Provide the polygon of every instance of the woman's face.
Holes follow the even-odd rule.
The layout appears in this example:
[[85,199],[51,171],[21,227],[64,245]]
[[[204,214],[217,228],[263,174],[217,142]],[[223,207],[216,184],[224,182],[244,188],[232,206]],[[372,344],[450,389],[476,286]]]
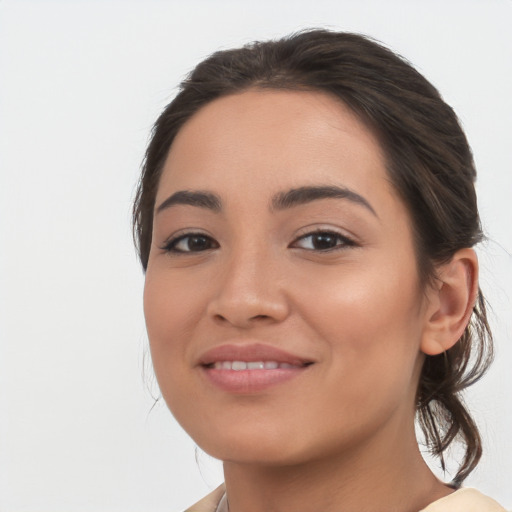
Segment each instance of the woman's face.
[[219,459],[249,463],[289,464],[318,458],[412,428],[415,394],[422,361],[420,345],[427,310],[419,283],[408,213],[389,181],[381,149],[373,134],[340,102],[322,93],[253,90],[213,101],[193,116],[179,132],[166,160],[156,199],[153,236],[144,295],[146,321],[155,371],[164,398],[178,421],[203,449]]

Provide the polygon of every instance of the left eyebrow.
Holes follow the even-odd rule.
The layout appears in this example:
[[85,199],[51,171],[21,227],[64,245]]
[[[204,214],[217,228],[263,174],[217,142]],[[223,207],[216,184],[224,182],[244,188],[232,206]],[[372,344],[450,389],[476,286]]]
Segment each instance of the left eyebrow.
[[368,201],[364,197],[349,189],[344,187],[329,185],[321,185],[317,186],[306,186],[297,188],[284,192],[279,193],[272,198],[271,205],[272,209],[279,210],[283,210],[318,200],[331,198],[338,199],[345,199],[362,206],[371,212],[374,216],[378,218],[377,213]]
[[157,214],[164,210],[176,205],[188,205],[208,209],[217,213],[221,211],[221,201],[219,197],[211,192],[201,191],[196,191],[182,190],[174,193],[161,203],[156,209]]

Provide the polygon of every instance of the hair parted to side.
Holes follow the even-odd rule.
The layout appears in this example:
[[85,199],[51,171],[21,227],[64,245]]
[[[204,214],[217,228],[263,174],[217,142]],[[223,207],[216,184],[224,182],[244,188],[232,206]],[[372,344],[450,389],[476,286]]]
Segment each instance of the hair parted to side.
[[[474,186],[476,175],[471,150],[454,112],[442,99],[437,90],[403,58],[369,38],[358,34],[334,32],[320,29],[301,32],[274,41],[256,42],[237,49],[216,52],[199,64],[182,84],[179,92],[155,123],[144,161],[133,210],[134,235],[142,266],[146,270],[151,245],[154,203],[162,168],[174,138],[185,122],[206,104],[220,97],[241,92],[250,88],[323,91],[342,101],[377,135],[386,157],[389,176],[411,215],[421,284],[426,285],[436,278],[436,266],[449,260],[460,249],[474,246],[483,239]],[[453,484],[460,485],[477,464],[482,454],[481,439],[476,425],[464,404],[460,393],[484,375],[492,359],[492,338],[486,315],[485,299],[480,291],[470,321],[459,341],[443,355],[426,357],[417,392],[417,417],[430,452],[439,457],[445,470],[443,453],[454,440],[460,440],[466,448]]]

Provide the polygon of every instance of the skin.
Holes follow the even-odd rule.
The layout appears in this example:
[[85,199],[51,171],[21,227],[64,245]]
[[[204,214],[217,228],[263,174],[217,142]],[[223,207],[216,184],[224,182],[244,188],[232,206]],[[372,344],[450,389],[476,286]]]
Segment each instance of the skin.
[[[415,394],[425,353],[438,353],[455,342],[465,325],[475,291],[476,259],[467,250],[443,271],[446,284],[423,290],[419,284],[409,216],[388,178],[383,154],[377,139],[342,103],[322,93],[253,90],[215,100],[196,113],[178,133],[166,160],[156,199],[156,208],[176,191],[206,191],[218,195],[223,207],[218,211],[195,205],[176,204],[155,213],[153,239],[146,277],[144,307],[154,367],[163,396],[175,417],[203,450],[224,462],[230,512],[283,511],[379,510],[416,511],[452,491],[435,477],[423,462],[414,433]],[[203,352],[227,342],[236,344],[263,343],[284,349],[313,363],[297,377],[259,392],[243,394],[225,392],[209,382],[198,362]],[[364,198],[371,208],[346,198],[321,198],[280,210],[269,206],[275,195],[301,186],[334,185],[347,188]],[[318,230],[331,233],[334,249],[320,251],[309,233]],[[190,247],[185,237],[169,252],[168,239],[192,232],[201,234],[204,245]]]

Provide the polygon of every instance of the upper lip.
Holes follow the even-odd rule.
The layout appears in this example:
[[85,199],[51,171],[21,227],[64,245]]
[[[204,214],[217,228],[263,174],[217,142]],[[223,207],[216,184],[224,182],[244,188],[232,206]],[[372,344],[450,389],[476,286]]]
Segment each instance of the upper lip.
[[307,364],[311,364],[313,361],[283,350],[274,346],[260,343],[242,344],[230,344],[221,345],[208,350],[201,355],[199,359],[198,364],[202,366],[209,366],[216,362],[229,361],[243,361],[248,362],[271,361],[275,361],[279,363],[286,363],[296,366],[303,366]]

